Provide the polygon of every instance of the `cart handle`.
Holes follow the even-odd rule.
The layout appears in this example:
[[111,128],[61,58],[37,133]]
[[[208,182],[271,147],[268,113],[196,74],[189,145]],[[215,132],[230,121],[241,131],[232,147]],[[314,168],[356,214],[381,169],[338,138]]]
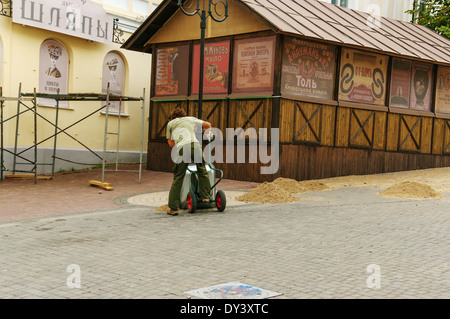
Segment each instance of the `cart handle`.
[[220,172],[220,177],[218,181],[212,186],[211,185],[211,190],[215,188],[215,187],[223,178],[223,171],[212,166],[209,167],[212,169],[212,170],[218,172],[216,171]]

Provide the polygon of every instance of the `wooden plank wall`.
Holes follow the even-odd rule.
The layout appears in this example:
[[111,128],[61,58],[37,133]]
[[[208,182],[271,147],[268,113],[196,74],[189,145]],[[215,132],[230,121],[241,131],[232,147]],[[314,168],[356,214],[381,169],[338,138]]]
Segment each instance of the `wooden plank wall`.
[[[249,163],[237,164],[231,163],[215,164],[225,171],[225,178],[252,181],[270,181],[281,176],[301,180],[350,175],[370,174],[450,166],[450,120],[418,115],[408,115],[384,111],[335,106],[281,99],[279,116],[280,140],[280,153],[279,172],[274,175],[260,175],[260,167],[268,165]],[[203,104],[204,117],[224,132],[226,127],[239,128],[270,128],[273,117],[272,110],[272,99],[209,101]],[[164,121],[165,113],[170,114],[169,110],[177,105],[187,109],[189,114],[196,115],[196,103],[185,101],[180,103],[165,103],[160,107],[152,106],[152,138],[149,143],[148,169],[167,171],[171,170],[170,150],[165,141]],[[247,158],[249,149],[248,144],[245,149]]]

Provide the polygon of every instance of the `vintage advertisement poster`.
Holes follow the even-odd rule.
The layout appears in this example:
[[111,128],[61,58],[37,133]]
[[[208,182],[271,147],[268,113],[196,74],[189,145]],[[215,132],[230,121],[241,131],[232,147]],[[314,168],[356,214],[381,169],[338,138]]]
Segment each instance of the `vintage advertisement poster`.
[[436,99],[435,101],[436,105],[436,112],[450,113],[450,67],[445,67],[439,66],[438,69],[437,79],[436,94]]
[[184,45],[180,46],[165,48],[160,48],[156,50],[156,69],[155,92],[156,96],[187,95],[188,85],[189,57],[189,45]]
[[[229,42],[209,43],[205,44],[204,57],[204,68],[203,91],[204,94],[220,93],[228,93],[229,69],[229,60],[230,42]],[[199,66],[200,58],[200,45],[195,45],[193,51],[193,64],[192,87],[192,94],[198,94],[199,92],[200,64]]]
[[390,106],[401,107],[409,108],[409,107],[411,80],[412,61],[398,58],[393,58],[392,65],[390,97]]
[[339,89],[339,98],[340,100],[370,104],[384,105],[386,96],[386,78],[388,62],[388,57],[383,55],[343,48],[342,50]]
[[[60,42],[53,40],[45,40],[40,47],[39,84],[39,93],[56,94],[67,94],[68,86],[69,60],[67,50]],[[56,100],[40,98],[38,104],[41,106],[45,106],[56,107]],[[68,101],[60,101],[57,107],[68,108]]]
[[425,110],[430,110],[431,106],[432,94],[432,89],[433,85],[432,81],[433,65],[423,63],[415,62],[413,63],[412,72],[411,94],[410,101],[410,106],[412,109]]
[[335,73],[336,59],[336,47],[319,43],[297,39],[293,37],[285,37],[283,45],[282,65],[281,86],[281,93],[284,94],[298,95],[326,99],[333,99]]
[[235,49],[233,69],[233,93],[246,92],[265,92],[273,90],[274,66],[275,36],[258,38],[237,40],[235,42]]
[[[102,93],[107,94],[108,83],[109,85],[109,91],[111,95],[122,96],[124,95],[125,77],[125,66],[124,62],[122,58],[118,53],[114,52],[109,52],[105,57],[103,62],[102,71]],[[110,101],[108,112],[113,113],[118,113],[124,111],[124,107],[123,102],[117,101]],[[103,112],[106,110],[102,110]]]

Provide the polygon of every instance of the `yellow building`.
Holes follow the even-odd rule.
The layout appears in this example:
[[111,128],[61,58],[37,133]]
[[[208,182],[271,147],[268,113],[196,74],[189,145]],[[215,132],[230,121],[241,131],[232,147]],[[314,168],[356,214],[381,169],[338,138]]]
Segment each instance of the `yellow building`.
[[[55,171],[84,168],[102,163],[103,153],[105,149],[107,162],[115,161],[117,152],[117,135],[108,134],[105,148],[105,132],[120,132],[119,149],[119,163],[138,163],[142,144],[146,150],[146,135],[141,143],[141,122],[145,123],[143,132],[147,132],[148,114],[142,112],[143,105],[147,105],[148,93],[143,90],[150,87],[151,58],[145,54],[124,50],[119,47],[158,5],[158,0],[75,0],[69,1],[57,0],[0,0],[0,85],[2,89],[3,103],[2,141],[3,169],[11,170],[16,162],[16,170],[32,171],[35,162],[33,158],[37,155],[37,170],[39,174]],[[87,101],[59,100],[44,98],[55,94],[70,96],[82,94],[99,97],[106,96],[108,84],[110,94],[126,97],[142,98],[146,101],[111,101],[108,111],[108,122],[105,121],[106,102],[97,100]],[[33,102],[27,99],[34,91],[38,93],[36,119],[32,110]],[[12,99],[21,97],[20,103]],[[28,163],[18,166],[19,161]],[[34,154],[34,144],[38,152]]]

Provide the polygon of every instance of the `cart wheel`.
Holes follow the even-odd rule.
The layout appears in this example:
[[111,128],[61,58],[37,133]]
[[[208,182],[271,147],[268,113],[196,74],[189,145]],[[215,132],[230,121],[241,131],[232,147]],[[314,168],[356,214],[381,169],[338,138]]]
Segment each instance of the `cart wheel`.
[[218,190],[216,194],[215,200],[216,204],[216,208],[217,208],[219,212],[223,212],[225,210],[226,206],[226,197],[224,191],[220,190]]
[[187,204],[188,212],[190,213],[194,213],[197,207],[197,202],[195,194],[191,191],[190,191],[187,196]]

